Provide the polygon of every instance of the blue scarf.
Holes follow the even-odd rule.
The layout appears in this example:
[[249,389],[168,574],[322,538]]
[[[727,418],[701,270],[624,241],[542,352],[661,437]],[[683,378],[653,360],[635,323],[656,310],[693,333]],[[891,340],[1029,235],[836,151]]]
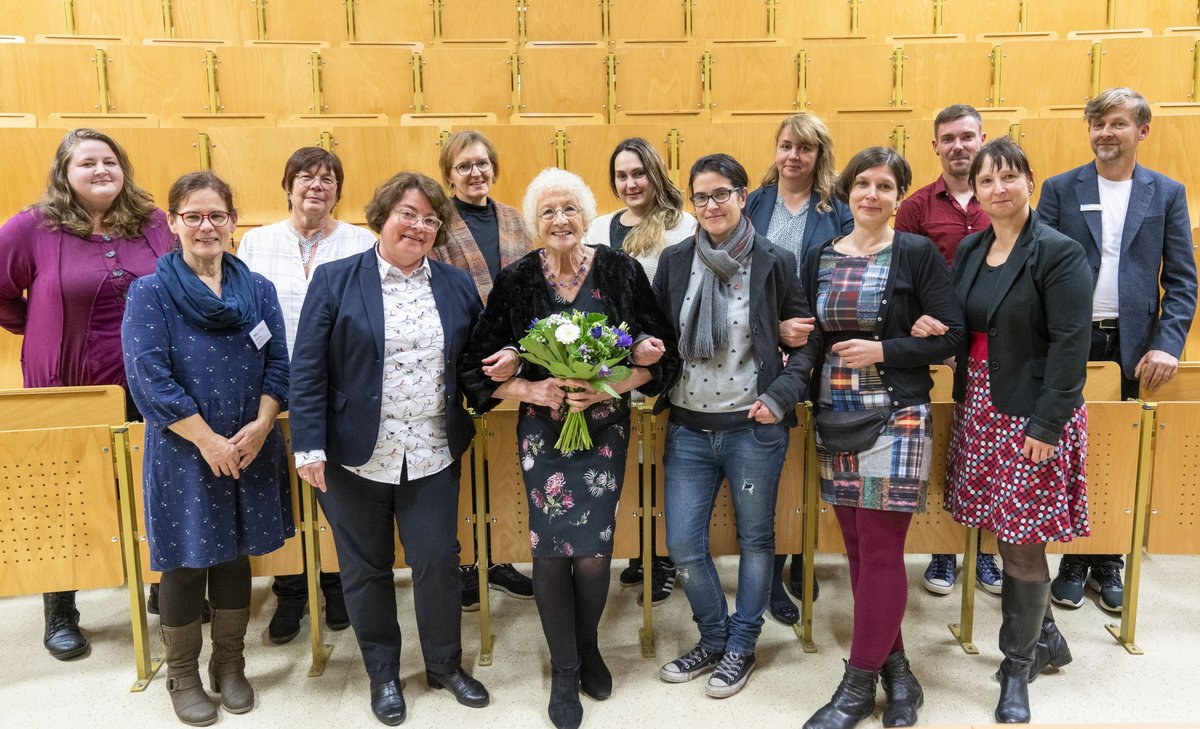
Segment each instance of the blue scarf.
[[190,268],[179,251],[171,251],[157,260],[156,274],[178,309],[189,322],[204,329],[228,329],[241,327],[256,323],[261,320],[255,287],[251,272],[244,262],[232,255],[222,255],[221,297],[217,296]]

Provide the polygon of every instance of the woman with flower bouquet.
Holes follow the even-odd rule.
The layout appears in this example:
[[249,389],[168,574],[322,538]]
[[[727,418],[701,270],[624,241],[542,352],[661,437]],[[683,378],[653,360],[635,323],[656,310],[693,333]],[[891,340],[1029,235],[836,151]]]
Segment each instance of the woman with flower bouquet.
[[[583,717],[578,690],[599,701],[611,694],[612,678],[598,650],[597,631],[609,588],[613,533],[631,430],[628,393],[636,388],[653,396],[673,377],[678,366],[673,328],[660,311],[642,267],[630,256],[605,246],[584,246],[584,232],[595,215],[595,198],[579,176],[552,167],[533,179],[524,197],[524,219],[541,247],[500,272],[473,337],[459,360],[460,381],[475,412],[486,412],[505,398],[522,402],[518,424],[519,454],[528,495],[534,593],[551,656],[552,682],[548,713],[556,728],[578,727]],[[517,376],[505,379],[497,373],[506,371],[519,358],[525,360]],[[505,354],[484,366],[483,360],[506,346]]]

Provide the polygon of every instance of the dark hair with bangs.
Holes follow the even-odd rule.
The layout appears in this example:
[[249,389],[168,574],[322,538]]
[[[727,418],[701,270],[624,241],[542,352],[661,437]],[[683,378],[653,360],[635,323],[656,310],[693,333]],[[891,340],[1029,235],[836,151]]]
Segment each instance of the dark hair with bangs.
[[1033,172],[1026,155],[1021,147],[1008,136],[1003,136],[985,144],[973,161],[968,174],[968,184],[974,191],[976,178],[985,159],[990,161],[994,169],[998,170],[1006,166],[1032,179]]

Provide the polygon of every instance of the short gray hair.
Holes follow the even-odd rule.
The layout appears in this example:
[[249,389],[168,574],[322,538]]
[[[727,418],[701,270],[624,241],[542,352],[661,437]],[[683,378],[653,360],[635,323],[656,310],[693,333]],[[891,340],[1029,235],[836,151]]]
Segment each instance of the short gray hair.
[[1127,87],[1113,87],[1105,90],[1090,100],[1085,107],[1084,118],[1089,123],[1105,115],[1115,108],[1128,106],[1132,112],[1135,124],[1140,128],[1151,122],[1151,110],[1145,98],[1140,94]]
[[527,188],[523,201],[523,215],[526,226],[532,237],[538,238],[538,204],[543,197],[552,192],[565,192],[573,197],[581,209],[583,228],[585,232],[596,217],[597,207],[594,195],[583,179],[574,173],[558,168],[553,167],[545,169],[535,176]]

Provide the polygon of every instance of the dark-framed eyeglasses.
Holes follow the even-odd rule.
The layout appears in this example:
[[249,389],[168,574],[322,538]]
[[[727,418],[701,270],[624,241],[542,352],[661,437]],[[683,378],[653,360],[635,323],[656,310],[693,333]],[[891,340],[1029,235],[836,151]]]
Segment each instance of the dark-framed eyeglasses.
[[200,227],[206,218],[214,227],[221,227],[225,225],[230,221],[232,217],[230,213],[225,211],[216,211],[208,214],[203,214],[192,212],[181,213],[177,212],[175,214],[187,227],[196,228]]
[[740,192],[743,188],[719,188],[709,193],[699,193],[692,195],[689,199],[696,208],[704,208],[709,204],[710,200],[720,204],[727,202],[734,193]]
[[460,175],[465,176],[471,174],[472,170],[476,169],[481,173],[486,173],[492,170],[493,164],[490,160],[481,160],[473,162],[465,162],[455,165],[453,169]]

